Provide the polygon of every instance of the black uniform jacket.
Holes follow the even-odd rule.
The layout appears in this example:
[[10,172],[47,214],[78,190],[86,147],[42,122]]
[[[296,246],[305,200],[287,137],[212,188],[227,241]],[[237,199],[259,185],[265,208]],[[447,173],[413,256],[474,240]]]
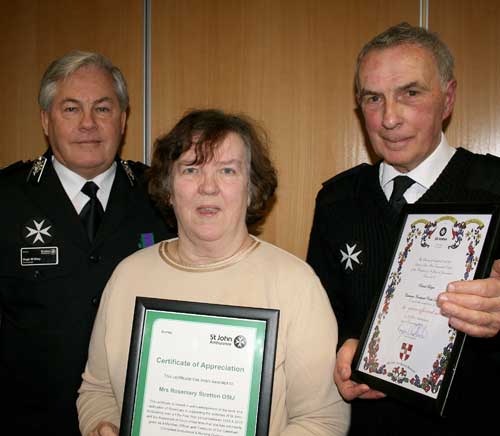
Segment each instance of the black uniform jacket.
[[[328,294],[339,324],[339,345],[349,338],[359,338],[369,315],[370,307],[377,301],[389,268],[399,230],[398,216],[392,211],[379,183],[379,165],[362,164],[341,174],[326,182],[318,195],[307,260],[319,276]],[[390,397],[379,400],[367,400],[359,399],[352,401],[350,436],[373,434],[379,436],[452,436],[494,434],[489,429],[497,425],[498,393],[500,389],[500,333],[494,338],[467,338],[454,379],[444,419],[424,413],[417,407],[409,406]],[[417,203],[500,203],[500,157],[476,154],[459,147],[450,162],[432,185]],[[500,259],[500,239],[494,255],[494,259]],[[470,432],[468,423],[475,428]]]
[[89,338],[103,288],[118,262],[138,249],[171,236],[163,220],[151,205],[143,182],[144,164],[117,160],[117,170],[105,213],[94,242],[90,244],[78,215],[54,171],[49,152],[37,161],[15,164],[0,173],[0,196],[2,207],[0,218],[0,237],[2,253],[0,257],[0,391],[6,405],[0,409],[2,428],[17,426],[16,434],[43,434],[72,436],[79,434],[75,402],[87,356]]

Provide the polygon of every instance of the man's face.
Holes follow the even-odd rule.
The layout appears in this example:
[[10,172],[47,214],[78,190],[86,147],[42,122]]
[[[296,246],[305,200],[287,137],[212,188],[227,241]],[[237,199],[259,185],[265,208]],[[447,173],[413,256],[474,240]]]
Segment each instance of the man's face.
[[70,169],[87,179],[91,179],[109,168],[115,158],[126,125],[126,113],[121,111],[110,74],[103,70],[95,67],[91,66],[78,69],[65,80],[61,81],[57,84],[57,90],[49,110],[41,112],[42,127],[57,160]]
[[359,74],[360,86],[358,101],[364,116],[366,128],[372,145],[377,155],[401,172],[405,173],[415,168],[432,153],[439,144],[443,121],[451,114],[455,98],[456,81],[452,80],[443,87],[434,57],[428,50],[415,45],[406,44],[380,50],[373,50],[367,54],[361,65]]

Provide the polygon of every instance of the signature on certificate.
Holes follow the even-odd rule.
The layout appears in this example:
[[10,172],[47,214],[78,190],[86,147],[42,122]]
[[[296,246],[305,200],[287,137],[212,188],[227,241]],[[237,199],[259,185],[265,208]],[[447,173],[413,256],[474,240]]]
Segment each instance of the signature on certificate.
[[427,328],[424,323],[420,323],[411,321],[402,321],[398,327],[398,331],[400,335],[412,338],[418,338],[423,339],[427,337],[428,333]]

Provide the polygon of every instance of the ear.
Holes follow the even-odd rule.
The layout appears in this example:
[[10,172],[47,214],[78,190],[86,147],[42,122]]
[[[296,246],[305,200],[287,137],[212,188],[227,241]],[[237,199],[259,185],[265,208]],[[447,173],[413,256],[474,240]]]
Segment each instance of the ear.
[[453,79],[448,82],[445,89],[444,93],[445,97],[445,101],[443,113],[442,120],[443,121],[448,118],[451,114],[453,110],[455,102],[456,95],[457,81]]
[[42,128],[44,132],[45,136],[47,136],[49,135],[48,131],[49,125],[49,113],[45,111],[42,110],[40,113]]
[[125,131],[126,124],[127,118],[127,111],[123,111],[120,116],[121,134],[123,135]]

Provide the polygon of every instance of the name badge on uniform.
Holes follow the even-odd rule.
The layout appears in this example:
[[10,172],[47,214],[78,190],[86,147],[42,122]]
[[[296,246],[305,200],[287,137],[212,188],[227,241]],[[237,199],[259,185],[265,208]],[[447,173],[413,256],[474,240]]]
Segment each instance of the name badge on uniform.
[[21,266],[39,266],[58,265],[59,261],[58,251],[58,247],[53,246],[51,247],[25,247],[21,248],[20,252],[20,256]]
[[21,266],[38,266],[59,265],[59,247],[55,246],[46,246],[53,240],[55,232],[52,222],[47,217],[33,217],[26,222],[22,229],[22,238],[30,247],[22,247],[20,250],[20,260]]

